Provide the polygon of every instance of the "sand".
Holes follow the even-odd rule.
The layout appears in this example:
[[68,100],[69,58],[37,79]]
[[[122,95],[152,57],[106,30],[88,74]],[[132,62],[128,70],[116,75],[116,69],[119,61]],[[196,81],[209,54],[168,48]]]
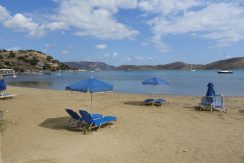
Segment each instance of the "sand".
[[[141,102],[150,95],[111,93],[98,93],[93,96],[94,101],[92,110],[90,107],[90,94],[75,92],[59,91],[14,87],[10,87],[7,92],[18,94],[14,99],[4,100],[0,101],[0,109],[4,110],[4,118],[6,121],[6,127],[2,134],[2,154],[4,163],[116,163],[135,163],[139,162],[144,163],[196,163],[200,162],[217,163],[244,163],[244,113],[239,110],[244,110],[244,97],[225,97],[225,106],[228,110],[227,113],[220,112],[196,111],[193,107],[200,102],[200,97],[159,95],[157,97],[166,98],[167,104],[162,107],[142,106]],[[81,108],[86,109],[92,113],[100,113],[104,115],[113,115],[119,118],[112,127],[107,126],[89,134],[84,134],[78,131],[73,131],[65,129],[65,123],[68,117],[65,111],[66,108],[71,108],[77,111]]]

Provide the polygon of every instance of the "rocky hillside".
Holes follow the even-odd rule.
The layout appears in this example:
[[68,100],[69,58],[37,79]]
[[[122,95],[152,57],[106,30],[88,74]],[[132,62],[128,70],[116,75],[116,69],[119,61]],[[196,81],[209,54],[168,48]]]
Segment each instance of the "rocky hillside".
[[38,51],[32,50],[26,50],[10,51],[2,49],[0,51],[0,68],[11,68],[17,71],[23,72],[28,70],[31,71],[40,71],[42,70],[47,71],[51,71],[64,70],[71,69],[66,65],[51,57],[44,53]]
[[225,60],[218,61],[204,65],[198,64],[189,64],[182,62],[176,62],[168,64],[160,65],[122,65],[117,67],[108,65],[106,63],[100,62],[65,62],[65,64],[69,65],[71,68],[76,69],[94,70],[98,69],[105,70],[190,70],[192,65],[192,69],[200,70],[229,69],[244,69],[244,57],[239,57],[237,58],[233,58]]
[[92,70],[111,70],[115,69],[115,66],[107,65],[106,63],[100,62],[90,62],[83,61],[79,62],[65,62],[63,63],[74,69]]
[[237,57],[239,58],[234,58],[223,60],[218,61],[204,65],[204,66],[201,68],[206,70],[215,69],[224,69],[222,70],[227,69],[244,69],[244,57]]

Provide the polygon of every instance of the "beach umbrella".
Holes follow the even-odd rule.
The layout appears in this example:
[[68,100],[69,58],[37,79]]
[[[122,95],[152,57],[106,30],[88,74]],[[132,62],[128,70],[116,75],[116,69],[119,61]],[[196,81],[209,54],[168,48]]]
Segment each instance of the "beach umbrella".
[[152,78],[148,79],[147,79],[142,82],[142,84],[147,85],[169,85],[169,83],[159,78],[155,77]]
[[147,85],[155,85],[153,86],[159,85],[161,86],[168,85],[170,84],[168,82],[161,79],[157,77],[152,77],[154,78],[150,78],[143,81],[142,84]]
[[66,87],[65,89],[67,90],[83,92],[85,93],[87,92],[91,94],[91,109],[92,107],[92,97],[93,93],[98,92],[112,91],[113,89],[113,85],[110,84],[103,81],[97,79],[93,77],[91,77],[88,79],[82,80],[78,82]]
[[4,90],[6,90],[6,84],[4,80],[5,79],[0,79],[0,92]]
[[213,87],[214,87],[213,83],[210,82],[210,84],[209,82],[207,86],[208,88],[206,95],[207,96],[214,96],[215,95],[215,91]]

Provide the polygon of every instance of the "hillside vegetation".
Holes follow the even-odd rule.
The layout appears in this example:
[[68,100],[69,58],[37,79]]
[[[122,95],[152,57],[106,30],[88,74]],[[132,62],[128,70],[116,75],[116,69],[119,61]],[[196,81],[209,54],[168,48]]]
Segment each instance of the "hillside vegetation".
[[37,51],[33,50],[27,50],[9,51],[4,49],[0,49],[0,68],[10,68],[15,70],[16,71],[24,72],[25,71],[49,71],[66,70],[70,67],[66,65],[53,58],[42,52]]

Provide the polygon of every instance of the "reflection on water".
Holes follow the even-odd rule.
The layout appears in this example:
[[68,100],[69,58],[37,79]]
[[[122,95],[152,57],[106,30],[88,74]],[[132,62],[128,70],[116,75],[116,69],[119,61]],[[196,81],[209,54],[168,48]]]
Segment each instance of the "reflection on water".
[[[92,73],[88,71],[84,72],[64,72],[52,73],[51,75],[29,74],[17,75],[17,78],[7,78],[6,80],[9,85],[21,86],[39,88],[51,89],[64,90],[66,86],[87,78],[92,76],[110,83],[114,85],[114,90],[117,92],[136,93],[159,94],[167,94],[190,95],[205,95],[207,88],[207,82],[213,82],[215,86],[214,87],[217,94],[240,96],[244,96],[244,88],[243,84],[244,78],[244,74],[243,70],[235,70],[233,74],[217,74],[217,71],[194,71],[196,72],[189,71],[171,70],[169,71],[133,71],[129,72],[121,71],[100,71]],[[158,86],[142,85],[142,81],[155,76],[167,81],[171,84],[167,86]]]
[[16,86],[27,87],[38,88],[42,88],[47,89],[52,88],[53,82],[47,81],[12,81],[8,82],[9,85]]

